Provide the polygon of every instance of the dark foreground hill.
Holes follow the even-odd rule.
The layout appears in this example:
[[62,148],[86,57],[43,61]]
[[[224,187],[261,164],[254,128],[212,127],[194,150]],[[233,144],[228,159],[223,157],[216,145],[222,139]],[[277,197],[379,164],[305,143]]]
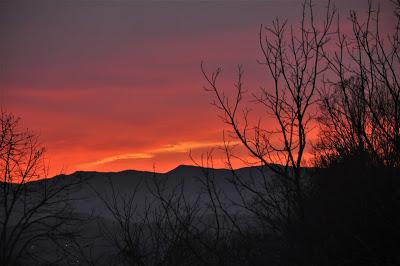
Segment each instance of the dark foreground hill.
[[[259,187],[261,192],[266,183],[273,183],[274,174],[266,168],[254,167],[241,168],[234,171],[227,169],[214,169],[182,165],[166,173],[158,173],[130,170],[118,172],[76,172],[70,175],[59,175],[50,179],[27,183],[26,187],[35,191],[47,187],[62,187],[74,184],[70,189],[64,191],[59,196],[62,200],[61,204],[50,207],[55,209],[67,202],[68,211],[66,219],[77,218],[59,228],[66,233],[61,233],[62,239],[47,238],[28,246],[30,254],[49,261],[56,261],[60,264],[89,264],[104,265],[126,263],[125,259],[136,255],[119,253],[125,250],[136,250],[135,245],[144,246],[138,248],[161,254],[146,255],[146,264],[151,265],[157,261],[172,260],[167,265],[174,265],[180,256],[171,253],[171,248],[184,252],[189,243],[180,248],[174,245],[182,245],[181,241],[190,241],[185,238],[200,237],[205,241],[214,234],[227,234],[232,230],[233,222],[238,226],[253,223],[243,211],[243,197],[250,201],[253,195],[241,191],[235,180]],[[38,226],[30,227],[32,234],[43,229]],[[29,256],[20,260],[29,264],[33,258]],[[192,261],[192,265],[201,265],[201,261],[197,258],[196,263]],[[218,229],[214,229],[216,218],[218,222]],[[231,215],[229,220],[226,215]],[[59,254],[70,254],[65,256]]]
[[17,228],[25,226],[25,220],[18,224],[21,217],[27,217],[26,209],[32,209],[32,203],[40,200],[46,191],[53,192],[60,188],[66,188],[26,221],[35,221],[21,236],[15,248],[22,250],[21,255],[14,259],[21,265],[399,265],[400,258],[398,254],[400,190],[398,169],[374,167],[370,163],[360,162],[360,157],[345,160],[327,168],[303,168],[302,199],[301,205],[304,216],[294,213],[299,205],[293,185],[267,168],[249,167],[235,170],[206,168],[182,165],[166,173],[155,173],[129,170],[115,173],[78,172],[26,184],[15,206],[15,213],[9,216],[8,236],[14,236]]

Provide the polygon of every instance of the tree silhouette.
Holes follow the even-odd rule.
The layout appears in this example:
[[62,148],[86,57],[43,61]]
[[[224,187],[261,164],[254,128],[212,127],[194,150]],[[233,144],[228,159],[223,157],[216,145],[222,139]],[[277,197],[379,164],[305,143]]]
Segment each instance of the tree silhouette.
[[65,180],[61,178],[49,180],[38,180],[46,177],[46,169],[43,158],[44,149],[40,144],[37,136],[29,131],[21,129],[20,119],[4,111],[0,115],[1,130],[0,135],[0,172],[2,179],[0,185],[0,265],[13,265],[25,262],[55,263],[60,260],[66,260],[66,255],[74,261],[77,257],[73,245],[78,232],[77,222],[81,223],[82,219],[74,215],[70,202],[75,199],[67,197],[80,182],[80,180]]
[[400,239],[399,230],[400,217],[397,211],[400,207],[400,200],[398,196],[400,191],[399,146],[400,119],[399,48],[399,1],[393,1],[395,8],[393,29],[382,31],[379,14],[379,5],[375,8],[370,1],[365,21],[361,19],[356,11],[350,12],[351,33],[341,33],[339,26],[337,34],[337,50],[333,52],[324,51],[324,57],[328,63],[331,79],[327,79],[321,95],[319,123],[320,127],[320,137],[316,149],[316,164],[319,168],[315,176],[313,192],[309,200],[312,232],[318,252],[315,256],[318,263],[328,265],[348,264],[379,265],[395,265],[400,262],[396,246]]
[[[243,200],[240,205],[266,228],[264,234],[278,243],[268,250],[276,250],[277,265],[331,265],[364,264],[369,265],[386,264],[393,265],[397,262],[394,245],[398,237],[398,216],[395,210],[399,208],[399,135],[400,131],[399,36],[399,1],[393,1],[395,7],[393,32],[382,31],[379,22],[379,7],[375,10],[369,1],[366,21],[361,21],[356,11],[350,11],[351,32],[341,32],[342,22],[339,18],[335,29],[334,25],[335,11],[329,1],[323,22],[317,22],[311,0],[303,3],[302,18],[299,28],[288,26],[286,21],[275,20],[270,27],[260,29],[260,46],[265,59],[259,63],[264,65],[273,82],[272,88],[265,88],[253,99],[264,107],[275,128],[271,130],[260,123],[250,125],[249,117],[250,107],[244,100],[243,70],[240,66],[232,99],[218,85],[221,69],[209,74],[201,64],[202,72],[208,84],[206,90],[211,92],[215,99],[213,103],[222,114],[223,121],[230,126],[232,134],[258,163],[260,167],[259,175],[247,180],[234,169],[230,160],[236,156],[227,141],[225,147],[228,164],[232,170],[232,182]],[[313,126],[319,127],[318,142],[313,147],[315,154],[313,169],[305,169],[304,151],[310,143],[309,134]],[[218,199],[218,193],[214,191],[213,196]],[[264,239],[264,245],[270,242]],[[336,256],[334,250],[340,251]]]
[[[286,20],[282,22],[279,18],[275,19],[270,27],[261,27],[259,37],[260,45],[264,58],[260,61],[273,81],[270,87],[262,88],[259,94],[255,96],[255,101],[263,107],[271,124],[278,125],[274,128],[270,129],[261,126],[261,124],[249,125],[248,119],[249,107],[242,107],[245,90],[242,82],[243,70],[239,67],[234,99],[227,98],[217,84],[221,69],[217,69],[214,73],[208,75],[202,65],[202,72],[208,84],[207,91],[212,92],[216,99],[214,105],[221,111],[224,122],[231,126],[235,136],[262,167],[270,170],[275,174],[273,183],[270,176],[266,176],[261,171],[264,181],[247,183],[241,181],[240,177],[236,177],[236,184],[246,191],[254,195],[255,201],[245,204],[254,213],[261,218],[264,224],[281,234],[289,229],[293,223],[304,221],[305,209],[304,203],[307,189],[307,174],[304,170],[304,153],[309,141],[308,135],[311,129],[311,124],[315,118],[313,109],[317,100],[318,87],[321,83],[321,75],[326,69],[326,64],[323,58],[323,52],[332,33],[331,28],[335,14],[335,10],[329,1],[327,6],[323,24],[316,20],[312,1],[304,1],[302,8],[302,18],[298,26],[289,26]],[[230,158],[231,154],[229,146],[226,146],[226,153]]]
[[[379,6],[375,9],[370,1],[366,18],[364,22],[354,10],[350,14],[350,22],[352,26],[352,33],[342,33],[339,26],[337,32],[337,48],[334,52],[324,51],[323,56],[328,61],[329,72],[333,77],[326,80],[325,90],[322,91],[321,114],[319,121],[321,126],[321,140],[318,147],[320,151],[324,150],[328,153],[344,154],[357,150],[365,150],[375,158],[376,162],[389,167],[399,167],[400,159],[400,55],[399,15],[395,13],[393,18],[394,28],[382,31],[382,25],[380,25]],[[399,2],[394,2],[395,10],[399,11]]]

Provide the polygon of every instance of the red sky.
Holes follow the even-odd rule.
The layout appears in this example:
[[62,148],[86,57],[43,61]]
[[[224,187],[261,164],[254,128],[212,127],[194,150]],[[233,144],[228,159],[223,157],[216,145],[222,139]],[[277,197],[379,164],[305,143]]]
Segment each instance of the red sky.
[[[237,64],[243,64],[245,71],[245,83],[250,90],[267,85],[268,79],[257,61],[261,56],[258,41],[259,24],[268,24],[277,16],[285,17],[295,22],[300,14],[300,1],[212,1],[208,2],[188,1],[81,1],[0,1],[0,106],[23,118],[24,126],[37,132],[46,148],[52,174],[80,170],[115,171],[129,169],[148,170],[167,171],[180,164],[192,164],[189,154],[189,149],[198,161],[200,155],[221,144],[224,125],[217,116],[218,112],[210,104],[212,97],[203,90],[205,83],[200,70],[200,62],[204,61],[210,70],[220,65],[225,69],[222,84],[227,91],[233,88],[234,71]],[[339,1],[338,6],[346,18],[349,8],[361,8],[365,1]],[[217,152],[215,156],[215,166],[223,166],[223,157]],[[323,8],[325,1],[315,1],[318,8]]]

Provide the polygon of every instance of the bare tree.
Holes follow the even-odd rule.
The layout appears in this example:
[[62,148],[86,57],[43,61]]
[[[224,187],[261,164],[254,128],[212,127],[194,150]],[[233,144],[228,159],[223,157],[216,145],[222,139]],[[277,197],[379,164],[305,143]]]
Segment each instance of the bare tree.
[[[234,137],[238,139],[254,159],[260,163],[261,169],[258,182],[246,182],[234,173],[235,183],[238,187],[238,191],[244,191],[253,195],[253,203],[247,202],[243,205],[257,215],[270,227],[282,232],[297,220],[304,220],[304,203],[306,188],[306,174],[303,169],[305,160],[304,155],[309,143],[308,135],[312,129],[312,123],[315,118],[315,104],[318,99],[317,91],[322,79],[321,75],[327,68],[322,53],[332,33],[331,27],[335,14],[335,10],[329,1],[327,6],[323,23],[317,22],[314,12],[313,3],[309,1],[305,1],[302,6],[302,18],[298,26],[289,26],[286,20],[282,22],[279,18],[275,19],[270,27],[261,26],[259,35],[260,45],[264,58],[260,63],[265,67],[266,71],[272,79],[273,83],[254,96],[255,101],[262,106],[273,128],[264,128],[260,121],[254,125],[249,125],[249,110],[247,106],[242,107],[245,94],[243,82],[243,70],[239,66],[237,81],[235,85],[235,95],[233,99],[226,96],[217,83],[221,72],[220,67],[213,74],[208,74],[202,65],[201,69],[208,84],[206,90],[211,92],[215,97],[214,105],[222,112],[223,121],[229,125],[232,129]],[[232,156],[232,148],[227,144],[225,148],[228,159],[228,164],[232,167],[230,160]],[[264,173],[266,168],[274,173],[275,180],[271,183],[272,175]]]
[[1,130],[0,135],[0,173],[2,177],[0,185],[0,265],[13,265],[17,263],[33,261],[42,262],[55,262],[61,259],[69,258],[74,261],[78,258],[74,254],[73,247],[69,245],[76,236],[78,228],[73,225],[81,218],[74,216],[70,204],[72,199],[68,197],[68,193],[81,181],[75,180],[66,182],[61,177],[53,180],[45,180],[46,169],[43,158],[44,149],[40,144],[36,135],[27,130],[21,129],[20,120],[9,113],[1,112],[0,117]]
[[329,70],[331,78],[326,80],[325,90],[322,92],[321,115],[320,119],[321,133],[320,151],[330,154],[343,154],[359,150],[364,150],[371,154],[380,164],[391,167],[399,167],[400,157],[400,44],[399,26],[400,22],[398,12],[400,5],[399,1],[393,1],[395,8],[393,19],[392,29],[383,29],[380,23],[379,8],[370,1],[366,18],[361,20],[357,11],[350,12],[350,21],[353,31],[343,34],[338,23],[337,38],[337,48],[333,51],[323,51],[323,56],[329,63]]
[[[206,226],[201,226],[202,216],[202,210],[199,205],[200,194],[192,201],[187,199],[185,195],[185,185],[183,181],[177,183],[169,182],[167,177],[160,179],[156,174],[144,184],[139,183],[130,193],[123,194],[115,187],[111,179],[109,179],[110,195],[101,195],[92,187],[111,215],[112,219],[112,225],[102,224],[101,229],[104,235],[116,250],[116,259],[118,263],[125,263],[129,265],[196,265],[200,263],[207,266],[210,258],[204,255],[204,250],[210,250],[209,243],[203,240],[203,234],[209,230]],[[147,190],[147,196],[145,200],[138,203],[137,190]]]

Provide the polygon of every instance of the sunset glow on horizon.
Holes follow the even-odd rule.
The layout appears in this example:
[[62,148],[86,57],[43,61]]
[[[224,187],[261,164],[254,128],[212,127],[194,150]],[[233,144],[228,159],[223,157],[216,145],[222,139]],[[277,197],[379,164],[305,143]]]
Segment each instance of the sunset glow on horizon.
[[[181,164],[194,164],[193,159],[200,163],[201,156],[214,149],[214,167],[225,167],[225,158],[222,151],[217,148],[224,146],[222,132],[227,128],[218,116],[218,110],[211,105],[212,96],[204,90],[205,81],[200,70],[201,61],[210,72],[219,66],[223,67],[222,87],[228,92],[234,88],[236,65],[243,64],[245,86],[251,92],[267,85],[269,81],[262,66],[256,62],[261,56],[258,40],[259,25],[269,23],[277,16],[287,17],[293,22],[298,22],[300,1],[218,1],[214,2],[182,1],[121,1],[1,1],[0,6],[0,55],[1,64],[0,81],[0,107],[22,118],[23,126],[39,134],[41,143],[46,147],[51,175],[81,170],[102,171],[120,171],[130,169],[165,172]],[[337,5],[346,14],[348,8],[359,8],[365,1],[338,1]],[[237,150],[247,159],[247,151]],[[237,167],[246,165],[238,160]]]

